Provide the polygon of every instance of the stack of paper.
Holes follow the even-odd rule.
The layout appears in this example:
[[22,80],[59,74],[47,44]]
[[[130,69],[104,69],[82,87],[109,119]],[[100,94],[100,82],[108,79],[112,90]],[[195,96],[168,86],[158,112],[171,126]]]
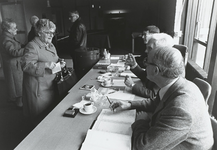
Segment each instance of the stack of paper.
[[135,120],[136,110],[130,110],[118,112],[113,112],[109,109],[103,109],[99,116],[98,117],[92,129],[95,130],[103,131],[108,132],[117,133],[121,134],[130,135],[132,134],[131,125]]
[[111,99],[126,100],[130,101],[134,100],[135,96],[134,94],[130,93],[125,93],[122,91],[119,91],[109,94],[106,95]]
[[88,132],[85,141],[82,145],[81,150],[131,150],[131,137],[126,135],[119,134],[106,132],[92,130],[88,130]]

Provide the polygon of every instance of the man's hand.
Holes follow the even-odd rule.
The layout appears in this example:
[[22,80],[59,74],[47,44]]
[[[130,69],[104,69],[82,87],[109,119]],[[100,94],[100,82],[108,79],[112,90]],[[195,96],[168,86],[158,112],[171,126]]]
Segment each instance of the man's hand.
[[131,67],[138,65],[137,64],[137,63],[133,55],[134,54],[129,53],[127,58],[125,62],[125,64]]
[[114,101],[116,102],[113,101],[110,106],[110,107],[112,110],[113,111],[119,111],[129,109],[131,108],[131,103],[130,103],[126,101]]
[[125,85],[132,88],[135,84],[131,77],[130,76],[126,76],[125,79],[124,84],[125,82]]

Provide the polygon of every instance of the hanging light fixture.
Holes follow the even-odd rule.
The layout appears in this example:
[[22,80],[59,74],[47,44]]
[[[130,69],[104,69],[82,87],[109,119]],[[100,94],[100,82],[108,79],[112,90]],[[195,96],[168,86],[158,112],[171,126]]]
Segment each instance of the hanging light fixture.
[[47,0],[47,7],[51,7],[50,4],[50,0]]

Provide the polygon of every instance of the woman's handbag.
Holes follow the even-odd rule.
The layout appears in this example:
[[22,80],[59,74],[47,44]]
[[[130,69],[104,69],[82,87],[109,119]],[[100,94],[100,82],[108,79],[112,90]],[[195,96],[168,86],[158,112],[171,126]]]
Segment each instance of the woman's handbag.
[[76,75],[73,69],[74,68],[69,68],[65,67],[61,69],[63,70],[57,73],[55,78],[54,81],[56,92],[57,92],[59,101],[60,101],[67,95],[69,90],[76,84],[78,80]]

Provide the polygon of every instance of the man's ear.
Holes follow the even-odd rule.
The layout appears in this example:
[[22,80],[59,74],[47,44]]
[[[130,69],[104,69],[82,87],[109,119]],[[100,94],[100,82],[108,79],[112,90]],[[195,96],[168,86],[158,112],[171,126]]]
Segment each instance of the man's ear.
[[78,17],[80,16],[76,14],[76,19],[80,18]]
[[156,75],[160,73],[159,67],[155,66],[154,72]]

